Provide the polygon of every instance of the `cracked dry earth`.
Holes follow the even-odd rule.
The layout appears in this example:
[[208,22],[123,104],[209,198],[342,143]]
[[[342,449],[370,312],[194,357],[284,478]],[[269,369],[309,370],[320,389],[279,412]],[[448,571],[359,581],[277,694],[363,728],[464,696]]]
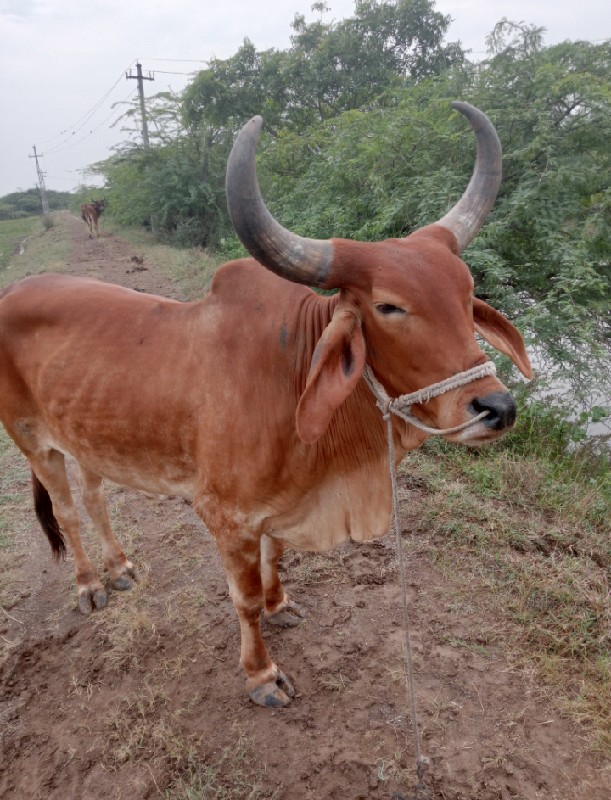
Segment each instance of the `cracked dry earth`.
[[[183,798],[304,800],[411,799],[414,795],[414,762],[402,674],[400,594],[392,540],[346,546],[325,555],[287,553],[282,570],[286,586],[308,615],[298,628],[264,631],[271,653],[295,683],[298,694],[288,709],[272,711],[253,706],[244,694],[240,669],[238,627],[214,544],[190,506],[175,498],[159,498],[108,486],[114,528],[141,572],[141,582],[131,593],[111,593],[108,608],[84,618],[77,610],[71,562],[54,564],[31,507],[26,472],[15,453],[16,475],[10,493],[20,517],[14,605],[0,615],[0,797],[27,800]],[[437,567],[429,534],[417,521],[422,486],[408,493],[404,474],[401,515],[408,551],[408,582],[422,751],[431,758],[428,786],[432,800],[536,800],[603,800],[611,796],[608,765],[585,748],[586,733],[559,713],[533,678],[516,667],[504,638],[488,634],[504,621],[487,617],[454,591],[453,576]],[[99,240],[88,240],[85,226],[76,217],[61,215],[73,244],[66,270],[177,298],[181,292],[150,265],[134,270],[134,246],[102,230]],[[88,529],[85,546],[95,553],[97,544]]]

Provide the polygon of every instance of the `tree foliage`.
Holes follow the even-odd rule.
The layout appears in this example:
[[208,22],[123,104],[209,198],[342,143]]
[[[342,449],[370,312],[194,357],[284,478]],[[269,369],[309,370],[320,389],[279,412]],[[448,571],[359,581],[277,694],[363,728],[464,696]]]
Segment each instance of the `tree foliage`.
[[596,358],[607,358],[610,340],[610,237],[611,43],[568,42],[545,48],[542,28],[501,20],[489,37],[489,58],[477,64],[466,59],[458,44],[444,44],[449,18],[437,13],[431,0],[356,0],[352,18],[327,23],[324,2],[313,6],[319,17],[311,22],[297,14],[289,49],[260,51],[247,39],[231,58],[211,61],[180,97],[159,95],[152,104],[151,150],[129,147],[97,167],[107,180],[110,211],[128,224],[146,224],[182,243],[215,246],[238,252],[225,211],[224,168],[235,133],[248,117],[261,113],[266,124],[259,150],[259,175],[268,206],[284,225],[306,236],[371,239],[402,236],[443,216],[464,190],[474,166],[474,138],[464,119],[450,108],[452,99],[467,100],[485,111],[496,125],[504,150],[504,177],[499,197],[486,225],[464,255],[476,278],[476,292],[522,323],[544,357],[566,368],[566,375],[580,383],[585,371],[597,375]]
[[[225,163],[237,130],[251,116],[262,113],[268,130],[279,136],[290,129],[299,133],[376,100],[389,87],[417,81],[465,59],[458,44],[445,45],[443,38],[451,19],[436,12],[431,0],[356,0],[354,17],[336,22],[323,22],[324,2],[313,5],[322,18],[309,24],[303,16],[296,15],[289,49],[260,51],[247,39],[230,59],[213,59],[179,97],[164,92],[148,102],[150,137],[155,144],[148,152],[133,146],[125,148],[93,169],[106,177],[110,213],[126,224],[144,225],[176,242],[214,246],[231,233],[225,210],[224,183]],[[128,131],[137,123],[138,107],[127,109],[124,119]]]
[[191,126],[205,120],[216,127],[235,128],[255,114],[263,115],[269,128],[275,131],[288,128],[299,130],[337,116],[347,110],[359,108],[373,100],[390,86],[399,85],[406,79],[417,81],[463,61],[464,55],[458,44],[444,44],[443,39],[451,18],[439,14],[430,0],[356,0],[354,17],[329,23],[322,20],[326,7],[322,2],[312,6],[322,14],[319,20],[308,23],[303,15],[295,15],[292,25],[291,47],[284,51],[271,50],[257,52],[253,43],[246,39],[235,55],[225,60],[214,59],[185,92],[183,105],[185,122]]
[[504,147],[504,179],[497,202],[483,230],[463,256],[475,274],[477,293],[522,322],[540,349],[542,360],[566,367],[564,378],[583,383],[585,367],[598,364],[597,375],[604,374],[600,359],[607,359],[610,341],[611,273],[610,187],[611,91],[609,82],[610,44],[565,43],[544,49],[540,30],[501,23],[502,29],[512,34],[509,44],[496,38],[497,49],[484,64],[456,66],[443,74],[385,92],[375,103],[299,133],[289,131],[267,139],[260,168],[270,206],[284,224],[305,235],[377,239],[404,235],[443,216],[465,189],[474,164],[474,137],[461,116],[450,110],[450,100],[462,98],[485,110],[494,122]]
[[[36,188],[32,188],[25,191],[14,192],[0,197],[0,220],[7,220],[18,219],[41,214],[42,210],[40,191]],[[50,210],[56,210],[68,208],[71,204],[72,194],[68,192],[59,192],[49,189],[47,196]]]

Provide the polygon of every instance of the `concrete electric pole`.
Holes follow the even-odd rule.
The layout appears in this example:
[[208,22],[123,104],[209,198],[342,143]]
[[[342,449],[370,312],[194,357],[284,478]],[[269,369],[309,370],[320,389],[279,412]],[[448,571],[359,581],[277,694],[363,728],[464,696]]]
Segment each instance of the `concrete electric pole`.
[[49,214],[49,208],[44,179],[44,174],[41,168],[38,159],[43,155],[37,153],[36,146],[33,146],[34,155],[28,156],[35,159],[38,178],[38,187],[40,192],[43,214],[45,216]]
[[142,72],[142,67],[140,63],[136,63],[137,74],[133,75],[131,69],[126,74],[126,79],[137,79],[142,122],[142,137],[145,148],[149,148],[149,140],[148,127],[146,117],[143,83],[144,80],[154,81],[153,73],[149,72],[148,76],[144,76]]

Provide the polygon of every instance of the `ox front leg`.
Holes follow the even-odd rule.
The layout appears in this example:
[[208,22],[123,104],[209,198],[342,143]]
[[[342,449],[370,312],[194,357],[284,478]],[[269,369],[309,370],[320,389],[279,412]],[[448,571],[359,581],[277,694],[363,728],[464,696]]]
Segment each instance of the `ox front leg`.
[[278,572],[278,563],[284,552],[284,546],[281,542],[264,534],[261,538],[261,571],[264,594],[264,611],[265,617],[269,623],[282,627],[291,627],[299,625],[304,614],[300,607],[289,598],[282,585]]
[[209,529],[214,536],[227,577],[230,594],[239,620],[241,639],[241,655],[240,662],[247,676],[246,687],[252,702],[267,707],[282,707],[288,705],[294,694],[294,688],[289,680],[272,660],[263,641],[260,628],[261,614],[264,604],[264,593],[261,572],[261,538],[259,534],[241,531],[231,520],[220,533],[208,524]]

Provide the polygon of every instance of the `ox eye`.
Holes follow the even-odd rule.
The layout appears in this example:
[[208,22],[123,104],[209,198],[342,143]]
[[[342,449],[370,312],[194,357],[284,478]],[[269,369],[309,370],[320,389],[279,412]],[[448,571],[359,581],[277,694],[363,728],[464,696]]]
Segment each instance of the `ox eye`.
[[375,305],[376,310],[383,315],[399,314],[403,315],[407,312],[401,308],[389,303],[380,303]]

